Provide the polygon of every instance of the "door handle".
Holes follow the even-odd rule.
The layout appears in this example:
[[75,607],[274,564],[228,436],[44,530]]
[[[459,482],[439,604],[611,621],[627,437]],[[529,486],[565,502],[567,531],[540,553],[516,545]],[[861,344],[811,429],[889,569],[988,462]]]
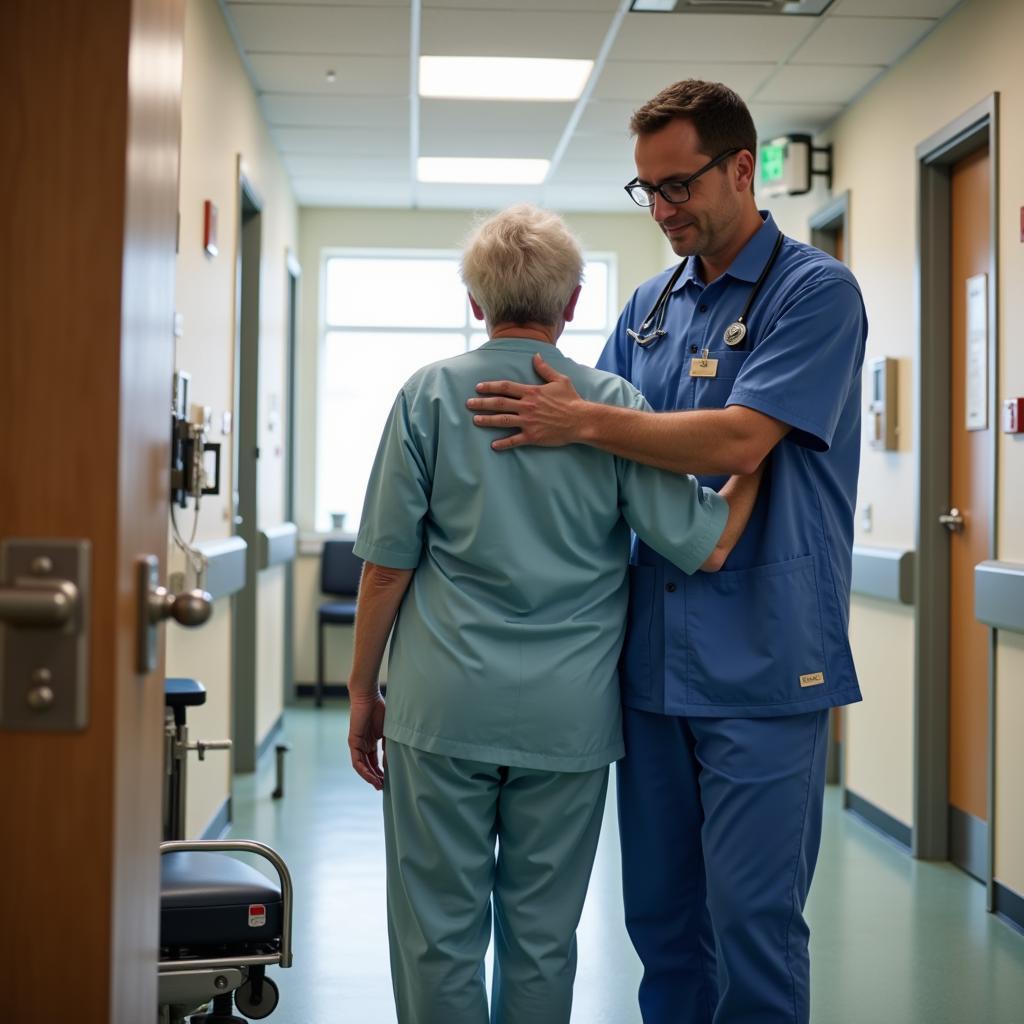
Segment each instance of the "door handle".
[[87,726],[89,703],[89,608],[91,601],[91,548],[88,540],[11,538],[0,541],[0,729],[34,732],[60,732],[80,730]]
[[158,561],[154,555],[140,557],[136,563],[138,595],[137,638],[137,671],[147,673],[155,669],[157,663],[156,650],[156,627],[159,623],[172,618],[181,625],[194,628],[208,621],[213,611],[212,596],[207,592],[199,589],[179,594],[173,594],[158,583]]
[[73,617],[79,606],[79,590],[71,580],[57,579],[15,578],[13,586],[0,587],[0,621],[13,626],[32,628],[59,628],[65,626]]
[[946,512],[939,515],[938,519],[940,524],[944,526],[951,533],[957,533],[962,532],[965,522],[964,516],[957,507],[953,507]]

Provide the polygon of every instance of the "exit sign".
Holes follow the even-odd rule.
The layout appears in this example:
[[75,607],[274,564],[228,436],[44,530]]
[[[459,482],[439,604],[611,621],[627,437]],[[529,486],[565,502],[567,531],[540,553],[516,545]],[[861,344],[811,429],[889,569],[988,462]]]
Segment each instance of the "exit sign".
[[782,179],[784,175],[786,151],[786,144],[774,144],[770,143],[760,146],[761,179],[764,184],[776,182]]

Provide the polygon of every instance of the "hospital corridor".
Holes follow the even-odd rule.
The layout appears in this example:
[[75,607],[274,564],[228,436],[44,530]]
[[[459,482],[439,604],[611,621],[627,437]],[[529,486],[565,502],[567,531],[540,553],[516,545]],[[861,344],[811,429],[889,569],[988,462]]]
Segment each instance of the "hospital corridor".
[[0,18],[0,646],[0,1024],[853,1024],[1024,1024],[1024,31],[1024,0],[1,0]]

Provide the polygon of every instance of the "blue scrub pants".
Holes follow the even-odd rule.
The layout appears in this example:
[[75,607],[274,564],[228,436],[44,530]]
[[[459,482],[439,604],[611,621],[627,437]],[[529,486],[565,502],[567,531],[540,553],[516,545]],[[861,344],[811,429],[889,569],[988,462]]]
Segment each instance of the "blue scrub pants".
[[618,801],[627,930],[645,968],[638,996],[644,1024],[808,1024],[810,1017],[808,928],[802,915],[820,845],[829,711],[774,718],[682,718],[625,708],[624,713],[626,756],[618,765]]
[[[580,918],[598,841],[608,782],[608,766],[593,771],[555,772],[508,767],[433,754],[389,739],[384,799],[388,921],[393,982],[398,1024],[569,1024],[576,964],[576,928]],[[490,1010],[484,980],[484,958],[490,938],[493,900],[495,956]]]

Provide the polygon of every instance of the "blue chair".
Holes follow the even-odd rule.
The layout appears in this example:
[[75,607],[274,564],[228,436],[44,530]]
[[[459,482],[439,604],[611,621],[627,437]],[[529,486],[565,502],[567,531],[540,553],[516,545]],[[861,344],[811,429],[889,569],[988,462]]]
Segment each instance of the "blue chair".
[[317,676],[315,694],[316,707],[321,707],[323,702],[325,647],[325,626],[338,624],[349,625],[354,624],[358,587],[362,569],[362,560],[353,553],[354,540],[339,540],[324,542],[321,563],[320,589],[323,594],[332,596],[337,599],[321,604],[318,615]]

